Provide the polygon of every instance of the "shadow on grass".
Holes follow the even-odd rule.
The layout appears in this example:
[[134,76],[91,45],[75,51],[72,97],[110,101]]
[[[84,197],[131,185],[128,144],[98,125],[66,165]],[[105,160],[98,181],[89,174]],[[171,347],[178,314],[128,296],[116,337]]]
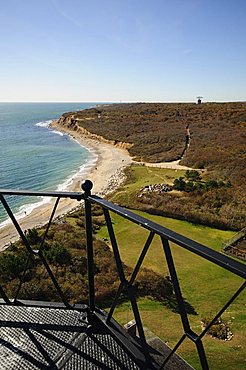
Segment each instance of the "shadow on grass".
[[[173,312],[175,313],[179,313],[180,315],[180,308],[178,304],[178,302],[174,294],[162,302],[160,303],[162,303]],[[188,302],[184,299],[183,299],[185,310],[187,314],[195,315],[199,315],[198,314],[193,306]]]
[[[135,299],[144,298],[146,297],[154,301],[156,301],[160,303],[164,306],[172,311],[172,312],[180,314],[180,308],[178,304],[178,302],[174,294],[172,294],[166,298],[158,299],[150,295],[138,294],[137,294]],[[101,299],[97,300],[97,304],[101,307],[99,308],[105,309],[109,308],[113,304],[114,298],[115,297],[109,296],[108,297],[104,297],[104,299]],[[193,306],[188,302],[184,299],[183,300],[186,313],[192,315],[198,315],[198,314]],[[123,304],[130,301],[129,297],[124,293],[122,293],[118,299],[117,304],[118,307]]]

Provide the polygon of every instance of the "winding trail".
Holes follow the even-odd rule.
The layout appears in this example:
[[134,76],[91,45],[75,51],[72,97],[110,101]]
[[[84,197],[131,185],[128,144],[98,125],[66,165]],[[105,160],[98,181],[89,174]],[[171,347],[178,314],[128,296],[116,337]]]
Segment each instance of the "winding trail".
[[183,151],[180,159],[175,161],[167,162],[154,163],[144,162],[143,161],[139,162],[133,161],[134,162],[132,163],[139,164],[149,167],[163,168],[179,170],[194,170],[194,168],[182,165],[179,164],[182,159],[187,152],[189,148],[191,140],[191,136],[189,128],[189,124],[187,124],[186,129],[186,136],[185,147]]
[[153,163],[143,162],[139,162],[133,161],[133,163],[138,164],[139,164],[150,167],[163,168],[179,170],[193,170],[195,169],[187,166],[180,165],[180,160],[175,160],[177,161],[167,162]]

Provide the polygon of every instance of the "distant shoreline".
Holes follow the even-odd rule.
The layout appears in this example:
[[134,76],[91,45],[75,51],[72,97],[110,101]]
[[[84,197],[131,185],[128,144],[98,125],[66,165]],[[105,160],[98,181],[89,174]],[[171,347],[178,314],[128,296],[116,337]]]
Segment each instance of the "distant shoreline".
[[[57,121],[52,121],[51,127],[70,136],[81,145],[94,153],[96,160],[88,166],[88,171],[81,173],[78,171],[73,177],[73,179],[67,191],[81,191],[81,185],[86,179],[90,179],[93,183],[93,194],[97,194],[103,196],[111,191],[116,189],[122,182],[124,178],[122,171],[124,167],[131,163],[132,159],[126,149],[119,148],[107,143],[100,142],[92,139],[61,126],[57,124]],[[48,220],[54,204],[54,200],[51,200],[50,202],[37,207],[28,215],[18,220],[23,230],[25,230],[45,224]],[[19,237],[12,223],[0,229],[0,251],[6,249],[10,243],[16,241]],[[65,214],[80,204],[75,200],[67,199],[63,199],[60,201],[55,217]]]

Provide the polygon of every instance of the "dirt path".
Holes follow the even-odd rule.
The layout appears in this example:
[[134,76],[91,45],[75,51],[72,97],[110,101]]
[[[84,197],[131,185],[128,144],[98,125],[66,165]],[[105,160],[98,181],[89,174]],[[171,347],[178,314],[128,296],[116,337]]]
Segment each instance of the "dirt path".
[[139,164],[150,167],[163,168],[179,170],[194,170],[194,168],[189,167],[178,164],[180,163],[180,160],[176,160],[178,161],[167,162],[153,163],[143,162],[139,162],[133,161],[133,163],[138,164]]
[[[186,138],[185,147],[182,154],[181,158],[179,160],[168,162],[153,163],[145,162],[140,162],[140,164],[141,164],[148,167],[152,167],[163,168],[179,170],[193,170],[195,169],[187,166],[184,166],[179,164],[182,159],[187,152],[189,148],[191,140],[191,135],[189,127],[189,124],[187,124],[186,129]],[[138,163],[139,165],[139,162],[132,161],[134,162],[132,163]]]

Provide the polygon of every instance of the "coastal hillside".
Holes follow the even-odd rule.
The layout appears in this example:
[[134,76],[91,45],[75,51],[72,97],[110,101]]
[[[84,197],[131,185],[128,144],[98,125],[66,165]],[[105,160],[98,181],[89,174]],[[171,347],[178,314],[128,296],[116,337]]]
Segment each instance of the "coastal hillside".
[[[184,103],[142,103],[105,105],[77,112],[66,113],[58,120],[58,124],[88,135],[100,140],[107,140],[116,145],[125,146],[135,161],[144,162],[168,162],[180,160],[180,164],[200,170],[203,182],[211,181],[214,185],[205,191],[203,186],[190,188],[189,191],[181,191],[177,193],[160,194],[152,193],[134,202],[134,207],[173,217],[184,218],[189,221],[208,224],[217,227],[235,229],[241,229],[245,224],[246,207],[244,197],[245,193],[246,165],[246,102],[236,103],[208,103],[199,105]],[[218,186],[224,182],[228,183],[228,187]],[[124,206],[130,206],[124,202],[119,202]],[[135,201],[139,194],[135,193]],[[189,202],[189,210],[186,209]]]
[[129,149],[129,153],[138,161],[155,162],[174,161],[182,158],[187,142],[187,128],[191,139],[189,147],[180,163],[195,168],[205,168],[209,170],[216,170],[222,172],[225,176],[229,176],[231,181],[242,184],[245,180],[246,170],[245,166],[246,110],[246,103],[209,103],[200,105],[184,103],[176,104],[152,103],[116,104],[102,106],[77,112],[65,113],[58,122],[71,128],[82,127],[92,133],[116,142],[125,142],[133,145]]

